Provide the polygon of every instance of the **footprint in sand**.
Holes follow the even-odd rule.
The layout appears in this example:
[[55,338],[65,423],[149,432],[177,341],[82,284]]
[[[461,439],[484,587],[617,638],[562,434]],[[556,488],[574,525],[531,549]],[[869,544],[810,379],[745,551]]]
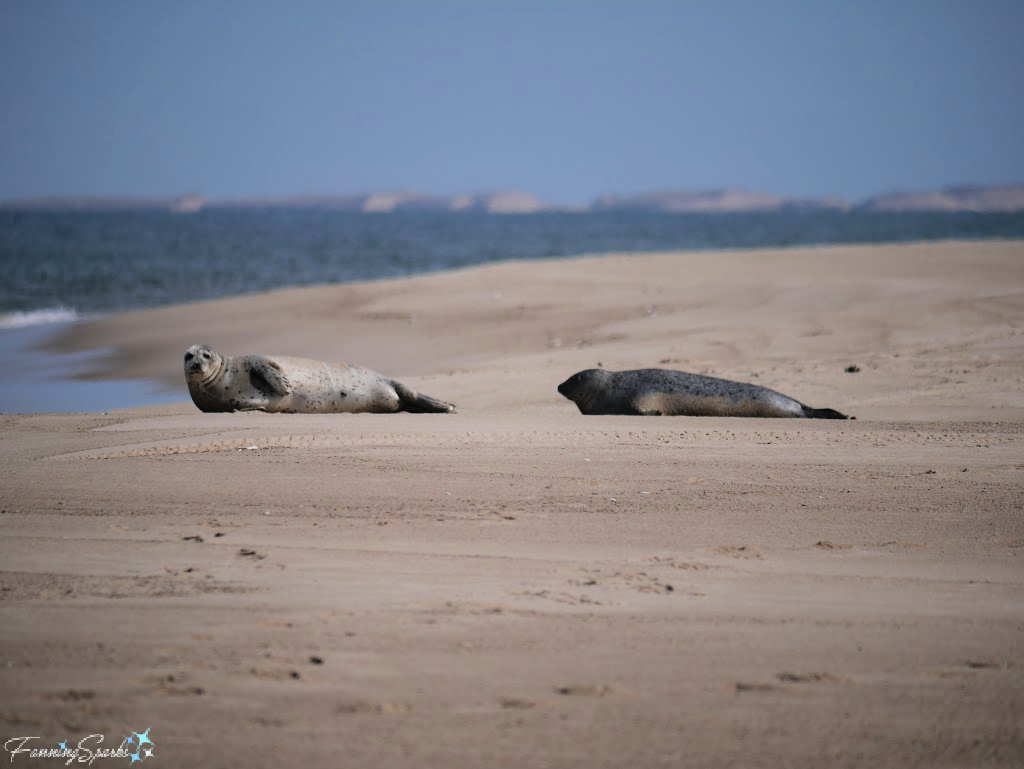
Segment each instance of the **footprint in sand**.
[[1017,667],[1014,662],[1005,660],[987,659],[979,659],[977,660],[970,660],[965,663],[966,666],[973,669],[991,669],[1004,670]]
[[201,686],[190,684],[184,684],[178,681],[177,677],[171,674],[160,678],[157,683],[157,692],[162,695],[167,696],[201,696],[205,694],[205,689]]
[[766,683],[735,682],[735,689],[737,692],[758,691],[772,691],[780,688],[773,684]]
[[610,685],[567,685],[554,687],[554,693],[565,696],[603,697],[614,692]]
[[763,555],[759,549],[751,546],[733,546],[723,545],[713,549],[713,552],[733,558],[754,559],[762,559]]
[[513,697],[502,697],[498,699],[498,701],[501,707],[507,709],[529,709],[535,707],[536,703],[529,699]]
[[[776,674],[776,679],[783,683],[843,683],[850,682],[848,678],[826,673],[813,672],[803,673],[785,671]],[[762,682],[737,682],[734,689],[738,692],[761,691],[782,691],[786,688],[774,683]]]
[[409,712],[411,708],[408,704],[397,702],[389,702],[375,703],[362,701],[340,703],[334,712],[341,715],[365,714],[378,715],[397,715]]
[[92,700],[96,698],[96,692],[92,690],[78,689],[69,689],[44,695],[46,699],[58,700],[62,702],[78,702],[88,700]]
[[782,682],[791,683],[837,683],[848,682],[849,679],[828,673],[820,673],[816,672],[806,673],[797,673],[785,671],[776,674],[776,678]]

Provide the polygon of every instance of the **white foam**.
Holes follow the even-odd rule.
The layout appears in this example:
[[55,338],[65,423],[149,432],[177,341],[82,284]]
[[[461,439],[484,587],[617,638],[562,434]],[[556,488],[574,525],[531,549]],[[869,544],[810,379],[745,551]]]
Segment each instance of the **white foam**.
[[4,314],[0,314],[0,330],[7,330],[24,328],[39,325],[74,322],[82,318],[76,310],[61,307],[27,311],[21,311]]

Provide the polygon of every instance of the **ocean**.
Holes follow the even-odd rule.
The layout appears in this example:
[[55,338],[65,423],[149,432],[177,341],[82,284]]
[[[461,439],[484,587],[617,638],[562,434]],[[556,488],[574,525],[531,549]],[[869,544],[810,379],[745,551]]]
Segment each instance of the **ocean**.
[[551,259],[591,253],[730,249],[962,239],[1024,238],[1024,213],[886,213],[823,211],[719,214],[686,214],[631,212],[574,212],[513,215],[432,212],[369,214],[307,209],[214,209],[191,213],[148,211],[104,212],[0,212],[0,350],[33,349],[38,358],[31,378],[0,379],[0,411],[93,410],[149,404],[173,398],[147,383],[68,383],[80,361],[37,352],[43,331],[100,314],[305,285],[327,284],[395,277],[508,260]]
[[467,213],[406,213],[368,214],[314,210],[264,210],[212,210],[189,214],[162,212],[0,212],[0,329],[71,320],[98,314],[305,285],[338,283],[402,276],[507,260],[556,258],[589,253],[677,250],[706,250],[950,239],[1024,238],[1024,214],[814,212],[738,214],[572,213],[497,215]]

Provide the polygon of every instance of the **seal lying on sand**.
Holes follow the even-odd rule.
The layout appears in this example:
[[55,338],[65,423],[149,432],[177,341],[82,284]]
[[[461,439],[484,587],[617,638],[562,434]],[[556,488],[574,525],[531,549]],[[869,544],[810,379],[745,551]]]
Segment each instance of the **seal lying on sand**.
[[764,387],[685,372],[659,369],[644,369],[616,372],[597,369],[590,369],[576,373],[557,387],[562,395],[576,403],[581,413],[588,415],[606,415],[796,417],[826,419],[849,419],[834,409],[814,409],[782,394]]
[[185,352],[184,371],[190,394],[197,407],[203,412],[227,412],[241,410],[292,413],[338,413],[451,412],[456,409],[453,405],[419,393],[404,385],[365,368],[343,363],[337,364],[302,358],[252,355],[233,357],[221,355],[205,345],[194,345]]

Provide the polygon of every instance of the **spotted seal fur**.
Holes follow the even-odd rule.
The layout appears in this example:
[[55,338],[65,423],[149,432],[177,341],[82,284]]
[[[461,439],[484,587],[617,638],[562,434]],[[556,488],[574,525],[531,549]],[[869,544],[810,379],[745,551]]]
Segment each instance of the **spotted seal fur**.
[[344,363],[333,363],[294,357],[251,355],[232,357],[219,354],[207,345],[194,345],[185,352],[184,369],[188,389],[195,405],[203,412],[225,412],[245,410],[290,413],[335,413],[454,412],[454,405],[417,392],[405,385],[366,368]]
[[765,387],[679,371],[659,369],[642,369],[617,372],[599,369],[590,369],[576,373],[557,387],[560,394],[576,403],[581,413],[589,415],[721,416],[758,417],[786,417],[828,419],[849,419],[834,409],[817,409],[809,407],[792,398]]

